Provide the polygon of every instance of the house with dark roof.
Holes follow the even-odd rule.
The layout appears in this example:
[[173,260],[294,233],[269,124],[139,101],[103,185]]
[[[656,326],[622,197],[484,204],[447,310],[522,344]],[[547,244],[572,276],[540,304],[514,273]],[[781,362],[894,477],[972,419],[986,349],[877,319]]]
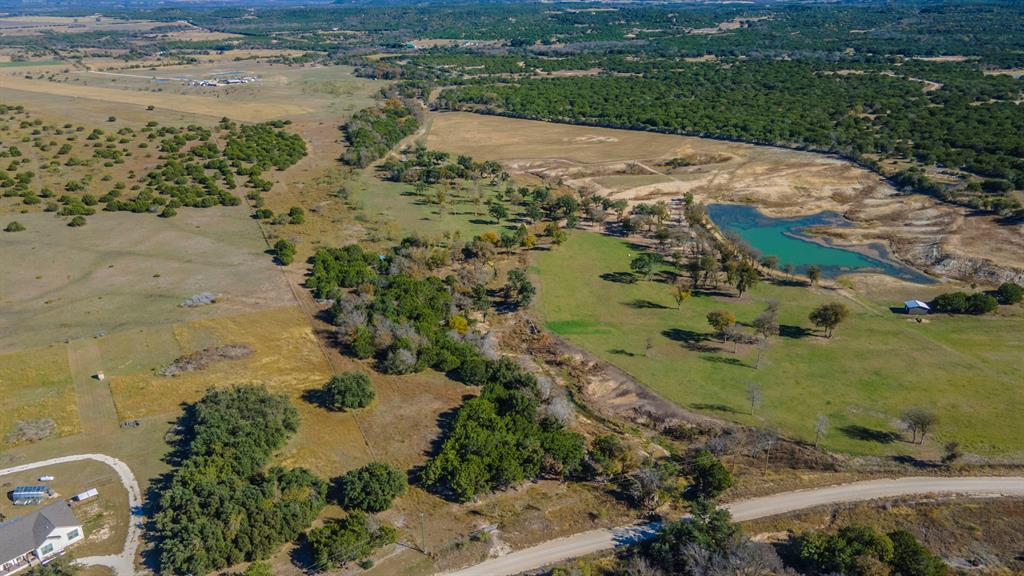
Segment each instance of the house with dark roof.
[[0,576],[7,576],[41,563],[63,553],[67,547],[83,539],[83,528],[65,501],[61,500],[28,514],[0,524]]

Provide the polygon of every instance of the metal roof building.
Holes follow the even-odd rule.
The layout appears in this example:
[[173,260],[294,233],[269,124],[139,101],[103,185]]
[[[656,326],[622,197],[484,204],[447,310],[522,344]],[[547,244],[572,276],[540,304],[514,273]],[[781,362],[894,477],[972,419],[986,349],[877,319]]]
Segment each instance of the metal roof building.
[[30,505],[40,503],[52,495],[52,490],[46,486],[41,485],[37,486],[18,486],[12,491],[11,498],[15,505]]
[[922,301],[914,299],[915,300],[909,300],[904,303],[904,311],[908,314],[928,314],[930,311],[928,304]]

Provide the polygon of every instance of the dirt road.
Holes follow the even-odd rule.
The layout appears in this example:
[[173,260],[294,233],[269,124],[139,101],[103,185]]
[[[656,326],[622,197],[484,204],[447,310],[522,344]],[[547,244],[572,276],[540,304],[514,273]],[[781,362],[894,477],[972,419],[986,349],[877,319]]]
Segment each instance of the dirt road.
[[[992,496],[1024,496],[1024,477],[970,477],[950,478],[908,477],[859,482],[822,488],[789,492],[730,503],[725,506],[737,521],[746,521],[829,504],[845,503],[920,494],[964,495],[973,497]],[[616,528],[590,531],[550,541],[447,574],[451,576],[509,576],[569,559],[643,541],[653,537],[661,526],[657,522]]]
[[132,576],[137,573],[135,569],[135,560],[141,540],[142,532],[140,515],[142,508],[142,494],[137,480],[129,467],[121,460],[102,454],[80,454],[54,458],[8,468],[0,470],[0,477],[11,474],[62,463],[86,460],[94,460],[107,465],[114,469],[128,493],[129,501],[129,509],[132,516],[129,523],[127,536],[121,554],[115,555],[86,557],[77,559],[77,562],[86,565],[96,565],[110,567],[117,576]]

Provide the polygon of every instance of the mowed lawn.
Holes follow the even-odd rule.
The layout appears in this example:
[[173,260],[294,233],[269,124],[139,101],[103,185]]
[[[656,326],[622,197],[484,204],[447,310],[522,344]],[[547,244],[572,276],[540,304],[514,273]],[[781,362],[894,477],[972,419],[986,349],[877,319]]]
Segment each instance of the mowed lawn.
[[[619,239],[577,231],[564,246],[549,252],[538,252],[533,270],[540,284],[536,310],[549,329],[590,352],[626,370],[644,384],[681,406],[743,423],[774,427],[793,437],[813,440],[817,416],[826,415],[829,425],[823,446],[856,454],[913,454],[934,457],[946,441],[957,441],[969,452],[987,455],[1021,453],[1020,433],[1012,426],[1024,411],[1024,361],[1020,352],[1024,339],[1024,314],[1019,306],[985,317],[930,316],[923,324],[888,310],[909,297],[928,298],[941,288],[921,288],[906,284],[869,293],[763,284],[742,297],[695,295],[678,310],[668,284],[652,281],[620,282],[638,249]],[[783,335],[774,337],[756,369],[757,348],[718,343],[706,321],[707,312],[720,309],[733,311],[741,324],[750,322],[772,301],[778,301]],[[927,407],[940,417],[934,433],[923,449],[887,435],[900,432],[899,415],[908,407]],[[845,302],[853,313],[830,341],[814,330],[807,318],[814,306],[833,301]],[[752,417],[746,391],[751,383],[759,385],[764,400]]]

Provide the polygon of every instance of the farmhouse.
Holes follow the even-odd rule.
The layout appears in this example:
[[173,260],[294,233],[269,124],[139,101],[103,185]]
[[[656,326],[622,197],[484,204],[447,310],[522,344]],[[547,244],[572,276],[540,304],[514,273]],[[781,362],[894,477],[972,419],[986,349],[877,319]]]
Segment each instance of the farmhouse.
[[904,311],[906,314],[917,315],[925,315],[930,313],[930,308],[926,303],[919,300],[909,300],[904,303]]
[[0,525],[0,575],[12,574],[60,554],[69,546],[83,538],[83,528],[64,501],[60,501]]

